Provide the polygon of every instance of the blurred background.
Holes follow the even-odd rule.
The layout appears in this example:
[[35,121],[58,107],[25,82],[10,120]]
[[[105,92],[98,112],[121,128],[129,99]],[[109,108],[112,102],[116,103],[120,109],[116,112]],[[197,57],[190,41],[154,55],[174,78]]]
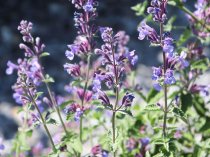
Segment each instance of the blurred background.
[[[21,36],[18,31],[17,27],[22,19],[30,21],[34,24],[33,32],[34,36],[39,36],[46,45],[45,51],[51,53],[50,57],[46,57],[43,61],[44,65],[47,65],[45,69],[55,80],[56,82],[53,87],[57,94],[62,94],[64,91],[63,86],[69,82],[69,76],[63,69],[63,65],[67,60],[65,56],[66,45],[72,43],[76,35],[76,31],[74,27],[73,14],[75,10],[70,1],[66,0],[5,0],[7,1],[0,0],[0,137],[2,134],[5,139],[12,138],[18,127],[17,123],[11,117],[12,107],[16,105],[12,97],[12,93],[11,86],[16,82],[16,75],[8,76],[5,74],[6,66],[8,60],[15,62],[19,58],[23,57],[23,52],[19,50],[19,43],[22,42]],[[115,31],[125,30],[130,37],[130,41],[129,46],[131,50],[135,49],[139,56],[140,78],[139,82],[143,84],[150,79],[143,79],[152,77],[150,67],[160,64],[160,60],[158,58],[158,53],[159,49],[148,47],[149,42],[145,41],[140,41],[136,38],[138,37],[137,26],[142,19],[142,18],[135,16],[135,12],[131,10],[131,7],[144,0],[100,0],[98,10],[99,16],[96,22],[98,26],[106,26],[113,27]],[[178,17],[176,21],[176,25],[187,25],[186,21],[187,19],[183,12],[178,12],[177,8],[169,9],[169,16],[176,14]],[[176,31],[172,32],[172,36],[177,39],[182,31],[181,29]],[[195,0],[190,0],[186,6],[192,10]],[[147,86],[150,87],[151,83]]]

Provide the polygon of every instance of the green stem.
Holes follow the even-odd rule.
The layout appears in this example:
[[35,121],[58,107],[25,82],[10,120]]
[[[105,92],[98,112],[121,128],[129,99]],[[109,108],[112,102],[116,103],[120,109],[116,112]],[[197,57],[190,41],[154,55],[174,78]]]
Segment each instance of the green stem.
[[[112,132],[113,138],[112,136],[113,142],[112,140],[113,144],[114,145],[115,145],[116,137],[116,129],[115,131],[116,125],[115,127],[116,115],[117,109],[119,98],[119,88],[118,75],[117,66],[115,62],[115,52],[113,46],[112,47],[112,53],[113,61],[113,65],[115,76],[115,84],[116,92],[115,90],[116,99],[115,104],[113,108],[112,123]],[[116,157],[116,150],[114,150],[113,153],[113,157]]]
[[46,87],[51,101],[55,110],[57,113],[61,123],[66,134],[67,136],[68,132],[65,125],[63,120],[58,106],[56,102],[54,97],[52,96],[52,92],[51,91],[48,83],[46,81],[45,83]]
[[[164,139],[166,137],[167,117],[168,108],[167,103],[167,86],[164,82],[164,111],[163,109],[164,113],[163,126],[163,135]],[[164,52],[163,53],[163,57],[164,67],[164,71],[163,69],[164,73],[163,74],[165,78],[166,68],[167,70],[166,60],[166,56]],[[162,47],[162,41],[163,27],[163,23],[160,23],[160,44]]]
[[[67,136],[68,132],[65,125],[63,120],[58,106],[55,99],[52,94],[52,92],[49,85],[45,80],[44,82],[48,92],[48,94],[50,98],[50,100],[53,105],[53,107],[57,114],[64,130]],[[43,78],[43,80],[47,79],[45,78],[45,74],[42,68],[41,70],[41,74]],[[42,64],[41,64],[39,56],[37,56],[39,65],[42,67]]]
[[54,154],[56,152],[56,148],[51,135],[47,126],[45,120],[42,115],[41,111],[39,109],[38,104],[37,106],[36,102],[33,97],[29,89],[27,89],[29,96],[31,99],[33,103],[39,114],[44,127],[47,134],[50,140],[53,150]]
[[205,26],[205,22],[201,20],[198,19],[189,9],[184,6],[180,6],[179,8],[189,15],[196,21],[202,25],[204,25],[205,28],[209,31],[210,31],[210,26],[206,25]]
[[[86,93],[88,86],[89,77],[90,69],[90,63],[91,55],[88,55],[87,62],[87,71],[85,81],[85,83],[83,95],[81,102],[81,106],[83,107],[84,106],[84,102]],[[83,128],[83,116],[81,116],[80,119],[80,142],[82,143]]]

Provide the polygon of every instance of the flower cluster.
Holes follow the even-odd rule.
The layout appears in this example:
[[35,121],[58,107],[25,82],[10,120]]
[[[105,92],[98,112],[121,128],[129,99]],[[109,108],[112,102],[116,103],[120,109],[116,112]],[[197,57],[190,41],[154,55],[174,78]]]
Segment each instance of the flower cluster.
[[[118,88],[123,84],[122,80],[125,73],[128,72],[126,66],[133,66],[137,63],[138,57],[135,53],[135,51],[129,51],[129,50],[126,46],[127,43],[129,38],[125,33],[126,32],[121,31],[114,35],[113,32],[112,28],[106,27],[102,27],[101,29],[100,27],[101,37],[104,42],[104,43],[101,47],[101,49],[97,49],[96,48],[95,53],[100,55],[102,57],[101,61],[102,65],[102,68],[104,65],[105,69],[96,70],[93,82],[93,91],[95,92],[94,97],[100,99],[104,105],[110,105],[110,102],[108,97],[101,89],[101,83],[104,82],[109,89],[113,89]],[[130,106],[133,100],[134,96],[130,93],[126,93],[126,94],[123,99],[122,102],[121,106],[126,107]]]
[[135,151],[134,150],[135,154],[136,152],[135,157],[144,157],[147,150],[148,150],[149,142],[150,144],[150,139],[147,137],[139,139],[138,140],[134,138],[129,138],[126,143],[126,147],[129,152],[132,152],[134,149]]
[[167,19],[166,14],[166,9],[167,1],[169,0],[152,0],[151,2],[151,6],[147,8],[147,12],[151,14],[152,14],[153,18],[153,20],[158,22],[165,23],[163,22]]
[[[75,56],[79,57],[81,61],[76,63],[68,63],[64,64],[64,68],[68,73],[69,74],[77,80],[81,81],[82,83],[83,79],[84,81],[85,86],[68,86],[68,90],[73,88],[78,92],[76,92],[78,97],[81,102],[81,106],[77,105],[76,104],[77,108],[73,110],[71,110],[70,108],[71,112],[75,112],[75,118],[73,118],[77,121],[79,120],[80,116],[82,116],[84,112],[84,106],[83,106],[85,102],[89,102],[92,98],[92,92],[88,90],[88,83],[91,78],[90,65],[91,67],[90,59],[93,54],[94,49],[96,44],[94,38],[97,31],[97,27],[91,22],[94,21],[97,16],[96,8],[97,4],[97,1],[93,0],[72,0],[72,4],[79,10],[79,12],[75,12],[74,15],[75,26],[77,29],[78,37],[77,35],[76,39],[73,44],[69,45],[68,44],[68,49],[65,53],[67,58],[71,61],[73,61],[75,57]],[[68,106],[66,110],[69,110]],[[72,103],[71,107],[74,106]],[[68,113],[70,112],[65,112]]]
[[[173,40],[170,36],[170,32],[163,32],[162,27],[161,28],[161,33],[159,36],[158,34],[155,30],[155,29],[151,27],[146,24],[145,19],[144,22],[143,20],[138,28],[139,34],[138,40],[142,40],[146,37],[153,44],[157,44],[161,46],[164,54],[164,65],[160,67],[153,67],[153,71],[152,80],[156,81],[155,85],[154,83],[154,88],[158,91],[162,89],[162,85],[164,84],[171,85],[169,84],[174,84],[176,81],[174,77],[174,70],[177,68],[182,69],[188,66],[189,63],[185,60],[186,56],[186,54],[183,50],[180,55],[174,52],[174,49]],[[158,0],[152,0],[151,3],[151,7],[150,7],[146,10],[153,15],[153,20],[156,22],[163,23],[166,19],[166,8],[167,0],[160,1]]]
[[95,146],[91,149],[91,153],[92,157],[97,157],[95,156],[101,155],[101,157],[108,157],[109,154],[108,151],[107,151],[103,149],[102,149],[101,145],[97,145]]
[[[6,72],[9,76],[10,75],[16,70],[18,75],[17,83],[12,87],[15,92],[13,96],[17,103],[22,104],[25,96],[23,96],[25,92],[25,88],[24,86],[28,84],[23,85],[24,81],[31,81],[27,83],[29,83],[35,87],[40,85],[43,79],[42,68],[40,64],[39,63],[39,59],[40,55],[42,55],[45,45],[40,42],[40,38],[38,37],[34,39],[32,35],[31,36],[32,24],[33,23],[23,20],[18,27],[18,29],[23,36],[23,41],[26,43],[22,43],[19,45],[20,49],[24,50],[25,58],[23,59],[19,59],[17,60],[17,64],[15,64],[10,61],[9,60],[7,64],[8,68],[7,67]],[[32,95],[34,91],[35,93],[35,90],[33,90]]]
[[[90,22],[93,21],[97,16],[96,8],[97,4],[97,1],[93,0],[72,0],[72,2],[75,6],[76,8],[80,10],[80,12],[75,12],[74,16],[75,26],[76,27],[78,31],[78,35],[74,43],[75,44],[68,45],[69,50],[66,50],[66,55],[69,60],[73,60],[75,55],[87,55],[92,52],[95,46],[95,41],[93,40],[94,36],[97,31],[97,27],[93,24]],[[66,68],[68,67],[68,63],[65,67]]]
[[[210,5],[208,0],[197,0],[197,3],[195,4],[195,8],[198,10],[194,11],[194,17],[188,15],[187,16],[190,22],[190,24],[192,28],[194,34],[204,39],[208,37],[210,37],[209,28],[210,22]],[[199,20],[205,22],[201,25],[199,24],[198,26],[198,21],[196,21]],[[195,18],[196,16],[197,20]],[[207,27],[208,29],[206,29]]]

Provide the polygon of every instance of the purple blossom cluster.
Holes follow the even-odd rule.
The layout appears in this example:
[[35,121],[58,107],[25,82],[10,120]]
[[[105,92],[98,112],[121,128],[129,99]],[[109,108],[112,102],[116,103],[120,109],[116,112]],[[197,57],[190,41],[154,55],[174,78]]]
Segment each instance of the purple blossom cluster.
[[[193,13],[194,17],[187,15],[188,18],[190,22],[190,24],[194,34],[204,39],[208,37],[210,37],[209,27],[210,23],[210,4],[208,0],[197,0],[197,3],[195,5],[196,10]],[[203,21],[203,23],[202,25],[198,25],[198,21],[197,20]],[[195,18],[196,16],[196,20]],[[206,29],[207,28],[209,29]]]
[[[64,64],[64,69],[76,80],[85,81],[85,86],[68,86],[68,90],[75,89],[78,97],[81,102],[80,106],[76,105],[76,109],[71,110],[71,112],[75,112],[75,120],[78,121],[83,114],[84,112],[84,103],[88,103],[92,98],[92,92],[88,90],[88,85],[89,79],[91,79],[90,67],[91,65],[90,61],[91,57],[93,54],[95,47],[96,44],[94,39],[97,32],[97,28],[93,23],[93,22],[97,16],[96,7],[98,2],[94,0],[72,0],[72,4],[78,9],[78,12],[75,12],[74,15],[75,27],[76,27],[78,31],[77,30],[78,37],[77,35],[76,39],[73,44],[69,45],[68,44],[68,49],[65,53],[67,58],[72,62],[76,55],[79,59],[80,57],[80,62],[70,63],[68,63]],[[75,108],[75,104],[74,103],[70,105],[72,106],[68,106],[66,110],[68,110],[69,111],[65,113],[70,113],[68,108]],[[85,80],[83,79],[86,78]]]
[[[113,32],[112,28],[106,27],[102,27],[101,29],[100,27],[101,37],[104,43],[101,47],[100,49],[95,49],[95,53],[101,56],[101,61],[102,65],[101,66],[105,68],[103,69],[97,70],[95,73],[93,82],[93,86],[92,88],[95,93],[94,96],[95,99],[100,99],[104,105],[110,105],[110,101],[108,97],[105,92],[102,91],[101,83],[104,82],[108,88],[109,89],[115,89],[121,87],[123,83],[123,77],[128,71],[129,70],[125,67],[130,67],[135,65],[136,64],[138,60],[138,56],[136,55],[134,49],[133,51],[129,51],[128,47],[126,47],[127,42],[129,41],[129,37],[124,33],[126,32],[121,31],[114,35]],[[126,94],[123,98],[122,102],[121,107],[126,107],[131,106],[132,100],[133,102],[134,97],[132,93],[126,93]]]
[[101,148],[103,147],[101,145],[97,145],[93,147],[92,146],[91,153],[92,157],[95,157],[100,155],[102,157],[108,157],[109,154],[108,151],[107,151]]
[[[26,43],[22,43],[19,45],[20,49],[24,50],[25,58],[23,59],[19,59],[17,60],[17,64],[15,64],[10,61],[9,60],[7,64],[8,68],[7,67],[6,72],[9,76],[10,75],[16,70],[18,75],[18,78],[16,83],[12,88],[14,91],[13,97],[16,101],[17,103],[21,104],[25,104],[31,101],[25,94],[27,93],[25,88],[29,88],[32,95],[33,96],[35,96],[36,92],[36,87],[38,87],[41,83],[44,77],[42,73],[42,68],[39,62],[39,58],[42,54],[45,46],[44,44],[40,42],[40,38],[38,37],[34,39],[32,35],[31,34],[32,27],[32,23],[23,20],[18,27],[18,29],[23,36],[23,41]],[[39,101],[36,102],[39,104]]]
[[129,138],[126,143],[126,147],[129,152],[133,152],[132,151],[135,150],[134,152],[136,152],[135,157],[144,157],[147,150],[148,150],[150,141],[150,138],[146,137],[145,138],[137,139],[133,138]]
[[[156,81],[157,82],[153,85],[156,90],[160,91],[162,88],[163,84],[170,85],[175,83],[176,81],[174,76],[174,72],[178,67],[178,69],[182,69],[188,66],[189,63],[185,60],[186,56],[186,54],[183,50],[179,56],[179,54],[174,52],[174,48],[173,41],[174,41],[170,36],[170,32],[163,32],[162,27],[161,25],[161,31],[159,35],[158,34],[155,30],[155,29],[151,27],[146,24],[145,20],[141,22],[139,28],[138,26],[139,35],[138,39],[142,41],[145,37],[146,38],[152,43],[150,44],[156,44],[162,47],[164,59],[164,65],[159,67],[153,67],[153,71],[152,80]],[[153,18],[154,21],[160,23],[164,23],[167,18],[166,17],[166,12],[167,0],[159,1],[161,0],[151,0],[151,5],[147,10],[148,13],[152,14]]]

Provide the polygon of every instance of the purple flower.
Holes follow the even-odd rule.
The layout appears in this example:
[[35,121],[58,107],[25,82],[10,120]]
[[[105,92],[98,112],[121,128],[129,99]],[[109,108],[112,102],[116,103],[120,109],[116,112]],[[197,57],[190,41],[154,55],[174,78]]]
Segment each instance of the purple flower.
[[0,136],[0,151],[5,149],[5,147],[3,143],[3,140]]
[[150,138],[146,137],[147,138],[141,138],[140,141],[142,145],[142,147],[143,147],[147,146],[150,142]]
[[89,0],[83,7],[83,8],[85,11],[86,12],[93,12],[94,10],[94,8],[91,2],[91,0]]
[[138,57],[139,56],[135,55],[135,50],[128,52],[125,54],[129,61],[130,61],[131,65],[135,66],[134,65],[138,62]]
[[174,73],[173,75],[174,71],[173,70],[167,69],[165,74],[164,83],[167,84],[174,84],[176,81],[174,77]]
[[162,70],[159,66],[159,68],[154,67],[152,68],[153,70],[152,80],[158,80],[161,76],[162,78]]
[[91,150],[92,155],[97,156],[95,155],[99,155],[103,152],[102,151],[101,145],[96,145],[98,146],[94,146]]
[[22,42],[20,45],[19,43],[19,48],[24,50],[26,52],[24,52],[26,57],[30,57],[34,56],[34,52],[30,49],[32,48],[30,48],[24,44]]
[[109,152],[106,150],[102,150],[102,155],[101,153],[102,157],[108,157],[109,156]]
[[194,93],[200,93],[202,97],[203,95],[204,97],[209,95],[209,93],[210,85],[207,86],[203,85],[199,85],[196,84],[192,85],[192,87],[190,89],[191,92]]
[[148,7],[147,12],[153,15],[153,20],[158,22],[165,23],[163,22],[167,19],[166,14],[166,10],[167,0],[152,0],[151,3],[151,7]]
[[75,113],[74,118],[75,121],[79,121],[81,116],[83,115],[83,111],[79,108],[77,108]]
[[64,65],[64,69],[71,75],[75,77],[79,77],[81,73],[80,70],[80,66],[76,64],[73,64],[67,63],[65,64]]
[[160,91],[162,88],[160,84],[159,83],[155,83],[154,85],[153,83],[153,86],[155,90]]
[[71,114],[69,113],[73,114],[72,113],[74,114],[74,119],[75,121],[79,121],[81,116],[82,116],[86,109],[85,108],[80,106],[79,104],[74,103],[72,104],[67,106],[64,110],[64,112],[67,114]]
[[79,46],[75,44],[71,44],[73,45],[68,45],[68,47],[70,50],[71,51],[67,50],[66,51],[65,53],[66,55],[69,60],[73,60],[76,53],[77,55],[79,51]]
[[186,52],[182,51],[179,57],[178,56],[178,60],[180,64],[180,68],[182,69],[189,66],[189,62],[185,60],[187,56]]
[[23,41],[25,42],[32,43],[33,41],[33,37],[32,37],[30,32],[31,32],[33,24],[32,23],[25,20],[23,20],[20,22],[20,26],[19,24],[18,29],[23,36]]
[[78,96],[80,99],[80,100],[84,100],[83,99],[87,102],[91,100],[92,96],[92,92],[87,90],[86,91],[84,95],[84,89],[80,88],[77,88],[77,92]]
[[129,138],[127,142],[126,143],[126,148],[129,150],[127,151],[131,151],[130,152],[138,146],[138,142],[133,138]]
[[45,46],[42,42],[41,44],[41,40],[38,36],[35,40],[34,50],[37,55],[38,55],[42,54],[43,50],[44,50]]
[[8,75],[10,75],[14,72],[13,71],[18,69],[18,65],[15,64],[10,61],[8,61],[7,64],[8,68],[6,70],[6,74]]
[[111,36],[113,36],[113,32],[112,28],[106,27],[102,27],[100,28],[101,36],[102,40],[106,43],[107,41],[107,43],[111,43],[113,41],[113,37]]
[[139,34],[139,35],[138,39],[141,40],[142,40],[146,37],[153,43],[157,43],[159,42],[159,38],[157,32],[152,28],[146,24],[145,20],[143,20],[138,28]]
[[122,101],[122,105],[126,107],[130,107],[132,103],[134,98],[135,98],[133,94],[131,93],[125,93],[127,94],[123,97]]
[[163,50],[166,54],[167,52],[169,56],[172,57],[173,55],[174,48],[173,43],[173,39],[169,37],[166,37],[163,41]]
[[97,92],[98,96],[98,100],[99,98],[101,100],[103,105],[110,105],[110,102],[108,97],[105,93],[100,90],[100,91]]

